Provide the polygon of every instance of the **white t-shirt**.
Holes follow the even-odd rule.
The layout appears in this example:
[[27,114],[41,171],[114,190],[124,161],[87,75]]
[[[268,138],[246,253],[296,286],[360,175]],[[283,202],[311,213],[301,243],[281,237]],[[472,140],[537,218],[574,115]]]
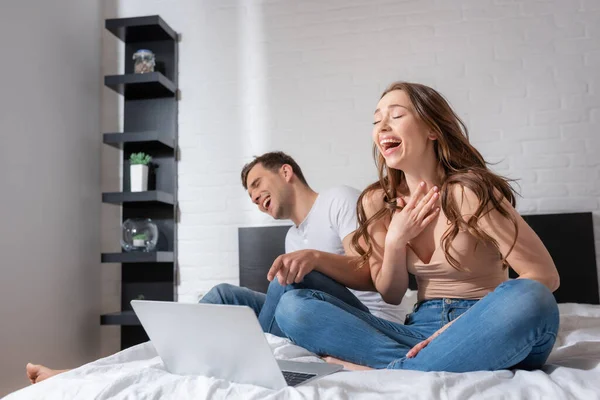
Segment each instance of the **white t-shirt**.
[[[324,191],[319,194],[307,216],[300,225],[291,227],[286,235],[285,246],[286,253],[307,249],[311,249],[338,254],[345,254],[342,241],[345,237],[357,229],[356,205],[360,192],[356,189],[346,186],[339,186]],[[395,322],[403,323],[407,313],[412,312],[405,303],[397,306],[386,303],[378,292],[366,292],[349,289],[374,315]]]

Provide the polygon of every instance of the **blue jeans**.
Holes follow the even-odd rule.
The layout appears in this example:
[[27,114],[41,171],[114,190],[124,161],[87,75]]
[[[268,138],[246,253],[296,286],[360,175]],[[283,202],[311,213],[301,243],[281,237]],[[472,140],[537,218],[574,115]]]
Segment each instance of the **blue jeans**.
[[246,288],[228,284],[220,284],[211,289],[200,301],[200,303],[217,304],[244,305],[253,309],[258,318],[263,331],[282,337],[286,337],[277,324],[275,318],[276,310],[283,295],[287,292],[302,289],[312,289],[329,295],[348,306],[370,315],[368,308],[361,303],[346,287],[320,272],[312,271],[304,277],[303,282],[282,286],[275,278],[269,285],[266,295]]
[[[446,299],[428,300],[418,303],[403,325],[381,319],[350,306],[325,293],[313,290],[298,290],[286,293],[281,299],[276,312],[276,321],[283,332],[295,343],[318,354],[331,356],[358,364],[380,369],[384,368],[429,371],[463,372],[481,370],[496,370],[509,368],[536,369],[542,366],[551,352],[559,326],[559,314],[556,302],[551,292],[539,282],[526,279],[517,279],[504,282],[481,300]],[[429,337],[440,328],[462,315],[463,316],[432,341],[413,358],[405,358],[406,354],[413,346]]]

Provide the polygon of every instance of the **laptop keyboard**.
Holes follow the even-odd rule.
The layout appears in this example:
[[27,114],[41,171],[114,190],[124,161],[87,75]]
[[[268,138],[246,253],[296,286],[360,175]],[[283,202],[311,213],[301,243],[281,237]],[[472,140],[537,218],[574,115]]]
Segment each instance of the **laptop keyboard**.
[[295,386],[303,382],[316,376],[316,374],[310,374],[300,373],[288,371],[282,371],[284,377],[286,381],[289,386]]

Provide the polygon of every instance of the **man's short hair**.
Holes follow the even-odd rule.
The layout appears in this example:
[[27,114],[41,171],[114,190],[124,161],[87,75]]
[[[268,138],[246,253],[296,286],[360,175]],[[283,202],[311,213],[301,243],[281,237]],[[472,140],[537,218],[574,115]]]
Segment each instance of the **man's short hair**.
[[247,191],[247,176],[251,169],[258,164],[260,164],[265,168],[273,172],[277,172],[281,167],[286,164],[291,166],[294,173],[304,185],[308,186],[301,169],[292,157],[280,151],[275,152],[269,152],[257,157],[255,156],[254,160],[244,166],[241,173],[241,177],[243,186]]

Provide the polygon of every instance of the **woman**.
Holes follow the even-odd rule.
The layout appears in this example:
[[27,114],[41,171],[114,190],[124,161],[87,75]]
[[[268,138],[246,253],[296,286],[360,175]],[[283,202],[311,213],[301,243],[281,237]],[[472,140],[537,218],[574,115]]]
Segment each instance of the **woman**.
[[[423,85],[397,82],[384,91],[374,114],[373,142],[379,180],[365,189],[358,202],[359,227],[353,239],[353,246],[362,259],[364,268],[369,268],[376,288],[388,303],[399,304],[408,288],[408,271],[416,276],[418,285],[418,303],[403,325],[386,321],[352,307],[327,294],[312,290],[298,290],[284,294],[276,313],[277,322],[284,333],[296,343],[350,369],[382,368],[458,372],[512,368],[536,369],[544,364],[554,344],[559,324],[558,308],[552,293],[559,285],[559,277],[552,259],[540,240],[514,209],[515,197],[507,180],[490,171],[480,153],[469,143],[467,129],[439,92]],[[512,267],[520,278],[508,280],[508,267]]]

